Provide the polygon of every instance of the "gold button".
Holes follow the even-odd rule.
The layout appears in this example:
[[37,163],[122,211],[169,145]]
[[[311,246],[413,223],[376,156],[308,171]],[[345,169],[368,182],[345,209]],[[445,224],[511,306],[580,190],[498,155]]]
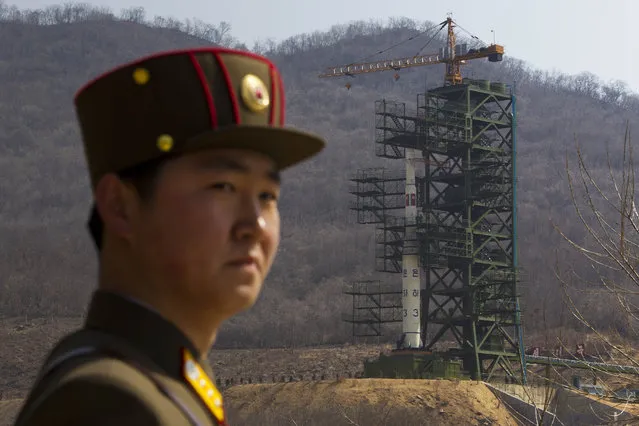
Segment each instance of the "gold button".
[[147,84],[150,79],[150,75],[149,71],[143,68],[138,68],[134,70],[133,74],[133,78],[135,82],[139,85],[143,85]]
[[173,146],[173,139],[170,135],[164,134],[160,136],[159,136],[157,140],[157,148],[164,152],[167,152],[171,150]]

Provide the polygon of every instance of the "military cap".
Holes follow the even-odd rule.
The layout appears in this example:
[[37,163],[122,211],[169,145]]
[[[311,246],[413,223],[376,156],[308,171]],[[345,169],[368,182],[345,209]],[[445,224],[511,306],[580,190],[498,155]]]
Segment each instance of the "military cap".
[[248,149],[263,153],[272,158],[280,170],[307,159],[323,149],[325,141],[316,135],[285,127],[285,93],[279,70],[266,57],[239,50],[214,47],[163,52],[136,60],[103,74],[80,89],[74,99],[93,189],[103,174],[122,171],[165,156],[185,153],[207,148],[231,148]]

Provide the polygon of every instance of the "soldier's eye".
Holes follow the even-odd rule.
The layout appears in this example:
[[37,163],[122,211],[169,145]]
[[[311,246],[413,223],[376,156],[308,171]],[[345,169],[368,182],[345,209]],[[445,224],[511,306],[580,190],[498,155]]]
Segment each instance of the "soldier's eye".
[[232,184],[225,182],[219,182],[212,185],[211,184],[211,188],[219,190],[228,191],[232,191],[234,190],[234,186]]
[[278,199],[278,195],[274,193],[270,192],[263,192],[260,197],[262,200],[269,201],[277,201]]

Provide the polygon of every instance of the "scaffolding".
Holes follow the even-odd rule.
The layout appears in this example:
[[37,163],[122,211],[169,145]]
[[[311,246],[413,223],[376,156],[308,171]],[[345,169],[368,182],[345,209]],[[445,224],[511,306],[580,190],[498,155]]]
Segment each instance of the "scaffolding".
[[[383,158],[404,159],[406,147],[422,151],[424,170],[423,177],[417,179],[418,190],[417,245],[425,279],[422,295],[424,350],[431,351],[444,339],[453,339],[458,346],[449,352],[462,360],[463,368],[475,379],[489,380],[499,366],[511,377],[526,373],[520,320],[516,255],[514,141],[514,96],[505,84],[466,80],[464,84],[441,87],[417,96],[417,111],[407,112],[405,103],[382,100],[375,102],[376,154]],[[387,171],[370,169],[355,176],[357,202],[353,207],[358,213],[358,222],[376,224],[377,271],[401,273],[405,221],[402,212],[393,212],[404,208],[404,178],[387,176]]]
[[397,286],[385,284],[380,281],[370,280],[349,283],[344,286],[344,293],[352,296],[353,303],[351,315],[344,315],[343,320],[352,324],[353,335],[359,337],[377,337],[382,335],[382,324],[387,323],[397,323],[402,321],[402,314],[401,291]]

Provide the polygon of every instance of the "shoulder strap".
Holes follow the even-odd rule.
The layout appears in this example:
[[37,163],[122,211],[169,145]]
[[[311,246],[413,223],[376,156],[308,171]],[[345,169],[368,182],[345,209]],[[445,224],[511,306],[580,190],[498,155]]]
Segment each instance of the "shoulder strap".
[[84,358],[88,360],[100,356],[104,356],[120,360],[134,367],[152,382],[158,390],[180,408],[192,426],[202,426],[198,419],[181,400],[178,396],[159,380],[145,364],[155,367],[155,363],[147,356],[137,351],[129,345],[114,336],[94,330],[82,330],[68,338],[51,355],[41,370],[36,381],[39,385],[40,391],[34,389],[34,394],[29,398],[34,401],[29,406],[31,411],[41,403],[48,394],[45,390],[48,386],[42,386],[49,380],[55,378],[55,374],[63,370],[69,361]]

